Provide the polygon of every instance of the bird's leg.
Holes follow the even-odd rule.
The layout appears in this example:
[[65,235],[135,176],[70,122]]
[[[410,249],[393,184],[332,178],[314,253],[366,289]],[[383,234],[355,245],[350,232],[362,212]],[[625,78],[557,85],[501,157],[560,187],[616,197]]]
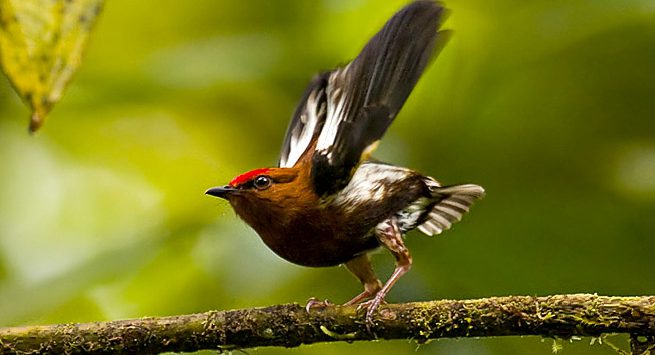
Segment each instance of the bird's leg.
[[359,279],[364,287],[364,291],[343,305],[348,306],[356,304],[376,295],[382,287],[381,283],[374,273],[369,258],[367,254],[363,254],[345,263],[346,268]]
[[376,236],[381,243],[385,247],[393,254],[396,259],[396,267],[394,271],[382,288],[367,305],[366,320],[368,325],[372,325],[372,317],[374,313],[383,301],[389,291],[399,278],[405,274],[411,268],[412,258],[408,250],[405,246],[402,238],[402,234],[397,224],[395,217],[392,217],[376,226]]

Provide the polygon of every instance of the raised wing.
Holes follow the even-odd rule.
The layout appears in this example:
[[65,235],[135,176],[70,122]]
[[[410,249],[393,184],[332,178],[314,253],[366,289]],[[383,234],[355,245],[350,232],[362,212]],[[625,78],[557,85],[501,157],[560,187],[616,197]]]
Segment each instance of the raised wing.
[[311,174],[315,191],[320,196],[331,195],[346,186],[357,167],[372,151],[403,105],[430,60],[447,37],[445,32],[437,32],[443,20],[445,10],[439,2],[422,0],[413,2],[395,14],[364,48],[357,58],[346,66],[321,75],[310,85],[294,115],[285,139],[280,160],[280,167],[294,166],[305,153],[312,154],[312,169]]
[[306,90],[301,101],[294,114],[289,125],[283,144],[278,165],[280,167],[286,168],[294,166],[313,141],[320,133],[325,121],[327,105],[326,98],[326,89],[328,79],[330,72],[319,75],[315,78]]

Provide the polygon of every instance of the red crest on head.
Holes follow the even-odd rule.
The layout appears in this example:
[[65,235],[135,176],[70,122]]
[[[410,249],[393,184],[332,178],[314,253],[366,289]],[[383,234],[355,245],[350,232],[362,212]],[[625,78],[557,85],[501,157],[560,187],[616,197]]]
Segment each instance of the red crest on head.
[[267,173],[270,169],[271,168],[259,168],[261,169],[256,169],[242,174],[235,177],[229,184],[230,186],[235,187],[248,181],[254,177],[263,174]]

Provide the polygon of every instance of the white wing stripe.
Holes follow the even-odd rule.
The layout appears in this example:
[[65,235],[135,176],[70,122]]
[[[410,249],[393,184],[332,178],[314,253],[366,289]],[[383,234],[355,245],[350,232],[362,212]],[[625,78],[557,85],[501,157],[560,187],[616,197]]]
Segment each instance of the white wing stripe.
[[321,115],[325,109],[324,105],[317,107],[319,103],[319,99],[322,95],[322,90],[318,91],[312,91],[307,100],[304,111],[300,117],[301,122],[304,123],[301,133],[293,132],[292,131],[289,146],[289,152],[287,157],[282,159],[280,163],[280,167],[286,168],[294,166],[305,151],[310,143],[314,133],[315,128]]
[[458,202],[448,199],[445,200],[441,202],[441,204],[446,205],[453,207],[458,208],[466,212],[470,211],[468,206]]
[[429,221],[424,224],[429,228],[430,228],[433,234],[440,234],[442,231],[443,230],[441,226],[439,226],[436,224]]
[[418,227],[419,231],[420,231],[425,234],[429,236],[432,236],[434,234],[431,229],[430,229],[425,225],[427,224],[423,224],[419,226]]
[[[349,93],[343,91],[340,85],[339,81],[344,81],[350,65],[335,71],[329,77],[326,91],[327,95],[327,115],[326,120],[317,142],[316,151],[325,151],[333,145],[341,122],[345,119],[346,115],[345,109],[346,103]],[[331,156],[328,151],[328,158]]]
[[440,223],[438,224],[444,228],[442,229],[447,229],[451,226],[451,222],[447,219],[439,214],[433,212],[429,214],[431,221],[431,222],[435,222]]
[[451,208],[445,207],[442,203],[442,205],[438,205],[434,207],[434,211],[435,210],[442,212],[442,215],[448,215],[443,217],[445,217],[449,216],[454,218],[458,221],[460,221],[462,217],[462,214],[458,212]]

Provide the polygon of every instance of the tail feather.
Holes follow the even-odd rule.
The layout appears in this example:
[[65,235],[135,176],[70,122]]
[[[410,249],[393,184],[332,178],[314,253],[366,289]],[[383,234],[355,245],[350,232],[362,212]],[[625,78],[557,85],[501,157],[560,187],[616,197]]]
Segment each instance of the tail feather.
[[480,186],[472,184],[465,184],[463,185],[456,185],[441,187],[436,186],[432,187],[434,195],[443,197],[433,208],[429,213],[426,220],[418,227],[420,231],[429,236],[437,235],[451,228],[453,224],[461,220],[463,215],[467,213],[474,202],[483,197],[485,193],[484,189]]

